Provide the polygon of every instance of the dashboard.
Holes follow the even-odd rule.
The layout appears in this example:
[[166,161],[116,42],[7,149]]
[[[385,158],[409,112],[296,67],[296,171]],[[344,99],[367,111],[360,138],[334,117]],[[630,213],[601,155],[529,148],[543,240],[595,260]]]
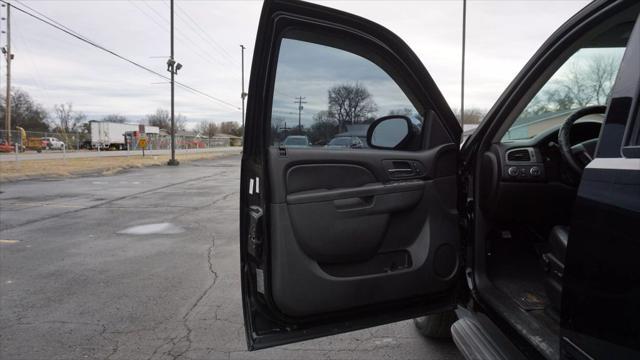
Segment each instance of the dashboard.
[[[565,164],[560,153],[558,141],[559,126],[555,126],[531,139],[499,143],[494,147],[501,165],[501,181],[534,182],[563,181],[570,185],[575,183],[575,176]],[[571,130],[571,143],[575,144],[598,137],[601,129],[601,123],[596,121],[585,121],[575,123]]]
[[[558,141],[559,126],[555,126],[530,139],[496,143],[483,154],[480,166],[479,191],[479,204],[487,216],[502,223],[515,222],[537,223],[544,225],[568,224],[571,210],[580,178],[567,166],[562,157]],[[575,123],[571,130],[571,143],[576,144],[599,136],[601,123],[596,121],[582,121]]]

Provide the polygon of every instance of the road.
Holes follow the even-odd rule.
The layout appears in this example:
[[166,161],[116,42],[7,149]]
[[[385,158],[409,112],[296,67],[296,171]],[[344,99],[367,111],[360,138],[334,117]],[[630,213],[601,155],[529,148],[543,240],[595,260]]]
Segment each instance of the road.
[[[135,155],[142,155],[142,150],[128,151],[79,151],[71,151],[64,153],[58,150],[47,150],[40,153],[33,151],[22,153],[18,153],[18,160],[41,160],[81,158],[112,157]],[[177,149],[176,154],[187,153],[237,151],[238,147],[212,147],[214,148],[191,149]],[[16,153],[0,153],[0,162],[7,161],[16,161]],[[166,155],[170,154],[170,150],[147,150],[144,155]]]
[[179,166],[141,168],[116,175],[50,180],[32,180],[0,185],[0,359],[64,359],[400,359],[461,359],[452,342],[427,340],[420,336],[409,321],[256,352],[246,352],[241,308],[238,241],[239,161],[238,156],[216,160],[205,160]]

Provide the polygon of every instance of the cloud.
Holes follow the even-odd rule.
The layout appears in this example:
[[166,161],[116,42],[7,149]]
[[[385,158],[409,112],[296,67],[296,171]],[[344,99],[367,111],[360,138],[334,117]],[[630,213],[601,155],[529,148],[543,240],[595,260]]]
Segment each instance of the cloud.
[[[25,88],[49,110],[57,103],[71,102],[90,117],[99,117],[109,113],[118,113],[140,118],[158,108],[169,108],[169,85],[153,84],[164,80],[37,21],[14,9],[12,13],[12,43],[16,57],[13,63],[13,86]],[[488,108],[533,53],[556,28],[584,5],[588,1],[469,1],[468,12],[467,105]],[[262,3],[258,1],[176,1],[176,60],[185,65],[176,79],[240,107],[240,44],[247,46],[245,79],[248,83],[252,53]],[[165,61],[169,53],[168,1],[23,1],[21,1],[100,44],[167,76]],[[422,60],[452,107],[459,105],[460,72],[461,3],[452,1],[322,1],[322,5],[334,7],[366,17],[389,28],[403,38]],[[176,111],[185,115],[192,121],[207,120],[219,121],[240,120],[240,111],[198,95],[177,88],[176,97]],[[6,71],[4,62],[0,62],[2,74]],[[313,74],[314,68],[309,65],[308,74]]]

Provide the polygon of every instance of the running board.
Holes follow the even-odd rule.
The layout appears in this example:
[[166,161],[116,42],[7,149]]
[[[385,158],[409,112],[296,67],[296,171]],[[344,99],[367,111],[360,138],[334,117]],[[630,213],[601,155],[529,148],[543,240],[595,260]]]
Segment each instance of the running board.
[[466,360],[525,360],[524,356],[491,321],[486,316],[476,313],[465,317],[462,317],[452,325],[451,331],[454,342]]

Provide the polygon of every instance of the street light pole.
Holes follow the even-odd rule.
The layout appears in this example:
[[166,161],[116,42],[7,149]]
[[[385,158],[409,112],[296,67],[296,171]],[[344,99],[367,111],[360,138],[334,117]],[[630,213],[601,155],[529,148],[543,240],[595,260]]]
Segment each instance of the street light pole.
[[6,58],[7,66],[6,83],[6,93],[5,116],[5,123],[7,143],[11,144],[11,63],[13,59],[13,56],[11,52],[11,44],[10,21],[10,9],[11,5],[7,2],[7,14],[6,18],[7,24],[7,48],[3,50],[4,54]]
[[245,91],[244,84],[245,86],[244,77],[244,53],[245,47],[244,45],[240,45],[241,49],[241,68],[242,66],[241,73],[242,85],[241,85],[242,113],[242,124],[243,134],[244,136],[245,116],[245,99],[247,95]]
[[171,158],[168,162],[168,165],[173,166],[179,165],[179,163],[175,157],[175,75],[176,71],[174,69],[175,64],[174,55],[174,0],[170,0],[170,58],[168,62],[168,69],[171,73],[171,142]]

